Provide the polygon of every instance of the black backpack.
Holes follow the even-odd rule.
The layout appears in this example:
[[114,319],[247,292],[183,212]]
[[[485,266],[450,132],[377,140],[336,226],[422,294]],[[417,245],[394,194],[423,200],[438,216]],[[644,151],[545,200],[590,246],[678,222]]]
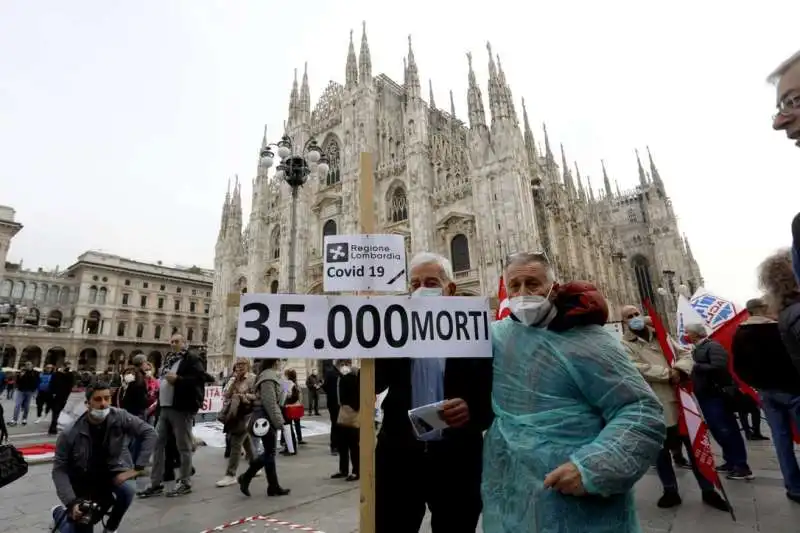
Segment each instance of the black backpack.
[[17,448],[9,444],[2,444],[0,447],[0,488],[8,485],[27,474],[29,467],[22,454]]

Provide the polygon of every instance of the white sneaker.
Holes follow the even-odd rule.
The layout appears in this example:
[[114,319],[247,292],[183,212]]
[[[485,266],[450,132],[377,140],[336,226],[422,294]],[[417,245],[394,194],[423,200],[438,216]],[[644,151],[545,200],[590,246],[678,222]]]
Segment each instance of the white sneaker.
[[227,475],[223,477],[223,478],[216,482],[216,486],[219,487],[226,487],[231,486],[237,483],[238,482],[236,477]]
[[44,420],[41,418],[37,418],[35,422],[35,424],[39,424]]
[[254,477],[258,477],[262,475],[263,475],[263,469],[259,469],[254,475]]

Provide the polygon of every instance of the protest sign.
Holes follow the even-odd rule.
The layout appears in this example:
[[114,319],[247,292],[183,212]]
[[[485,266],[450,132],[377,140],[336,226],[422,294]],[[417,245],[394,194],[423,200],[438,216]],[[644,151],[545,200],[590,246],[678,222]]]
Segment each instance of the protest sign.
[[239,317],[236,348],[236,356],[251,357],[330,359],[407,357],[414,358],[437,357],[491,357],[491,346],[489,334],[490,312],[488,297],[472,297],[413,298],[406,296],[340,296],[273,294],[246,294],[241,297],[242,308]]

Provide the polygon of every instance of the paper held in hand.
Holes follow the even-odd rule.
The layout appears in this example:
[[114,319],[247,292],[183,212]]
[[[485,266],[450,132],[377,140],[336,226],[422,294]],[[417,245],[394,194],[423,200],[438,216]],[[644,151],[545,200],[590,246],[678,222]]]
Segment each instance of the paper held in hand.
[[442,417],[442,412],[445,402],[441,401],[416,408],[408,411],[408,415],[415,435],[418,439],[423,441],[428,440],[439,435],[441,431],[449,427]]
[[241,301],[236,347],[236,356],[255,358],[262,357],[319,359],[371,358],[476,358],[491,357],[490,324],[490,309],[487,297],[453,297],[411,298],[407,296],[339,296],[272,294],[243,294]]

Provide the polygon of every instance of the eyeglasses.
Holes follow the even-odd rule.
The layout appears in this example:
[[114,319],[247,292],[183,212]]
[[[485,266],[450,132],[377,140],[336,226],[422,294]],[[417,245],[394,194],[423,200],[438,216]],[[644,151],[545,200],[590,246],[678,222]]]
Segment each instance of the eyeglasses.
[[789,96],[783,98],[777,105],[778,112],[772,116],[774,121],[778,116],[786,117],[791,116],[794,112],[800,108],[800,94],[797,95]]
[[537,261],[541,262],[547,265],[550,265],[550,261],[545,251],[533,251],[531,252],[514,252],[506,256],[505,261],[505,265],[507,266],[513,262],[520,262],[524,263],[528,262]]

